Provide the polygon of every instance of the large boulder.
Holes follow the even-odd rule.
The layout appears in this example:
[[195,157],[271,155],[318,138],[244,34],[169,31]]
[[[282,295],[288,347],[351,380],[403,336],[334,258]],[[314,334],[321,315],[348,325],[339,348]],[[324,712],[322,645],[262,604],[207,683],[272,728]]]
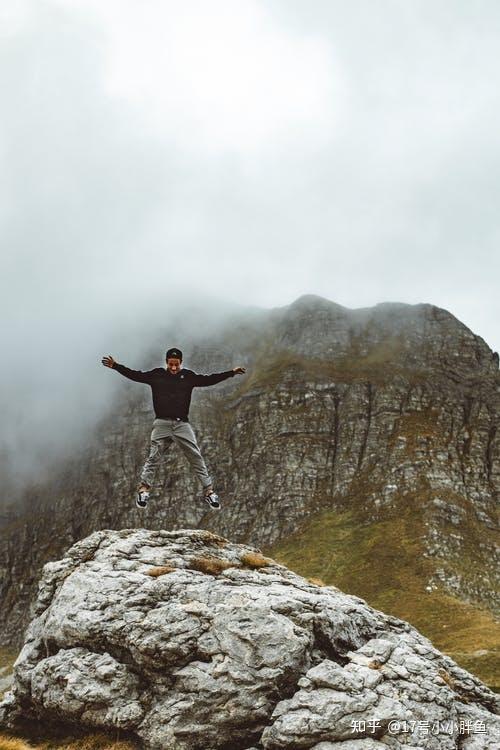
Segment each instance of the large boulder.
[[496,696],[476,678],[434,648],[430,642],[407,623],[373,609],[362,600],[331,587],[315,585],[245,545],[234,544],[205,530],[150,531],[134,529],[97,532],[70,548],[63,559],[45,565],[24,646],[14,667],[14,686],[0,705],[0,725],[11,730],[30,720],[128,731],[150,750],[244,750],[252,748],[276,749],[355,750],[410,748],[430,750],[499,748],[500,726]]

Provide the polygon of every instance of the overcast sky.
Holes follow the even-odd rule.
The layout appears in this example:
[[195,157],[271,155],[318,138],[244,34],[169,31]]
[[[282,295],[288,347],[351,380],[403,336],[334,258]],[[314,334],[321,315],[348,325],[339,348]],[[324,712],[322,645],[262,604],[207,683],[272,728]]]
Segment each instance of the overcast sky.
[[123,360],[144,341],[140,321],[167,320],[173,305],[232,303],[270,307],[288,304],[303,293],[317,293],[348,307],[362,307],[384,301],[429,302],[448,309],[496,350],[500,349],[498,275],[500,268],[498,203],[500,175],[500,4],[492,0],[35,0],[2,0],[0,9],[0,207],[2,335],[3,445],[16,447],[20,464],[33,462],[31,433],[44,434],[41,449],[74,431],[72,425],[103,408],[114,388],[95,363],[104,352]]

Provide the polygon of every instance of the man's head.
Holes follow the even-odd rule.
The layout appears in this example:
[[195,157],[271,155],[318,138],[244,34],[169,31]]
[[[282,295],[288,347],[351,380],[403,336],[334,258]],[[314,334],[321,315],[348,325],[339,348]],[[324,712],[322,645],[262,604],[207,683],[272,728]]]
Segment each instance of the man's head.
[[168,371],[172,374],[176,374],[181,369],[182,357],[182,351],[176,348],[170,348],[166,353],[166,363]]

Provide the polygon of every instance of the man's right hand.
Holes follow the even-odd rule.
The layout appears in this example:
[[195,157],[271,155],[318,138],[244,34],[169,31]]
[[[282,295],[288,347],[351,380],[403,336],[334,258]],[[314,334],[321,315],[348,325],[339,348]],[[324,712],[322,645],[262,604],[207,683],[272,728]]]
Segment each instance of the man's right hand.
[[104,356],[101,361],[103,365],[107,367],[112,368],[114,367],[115,361],[111,355],[107,355],[109,356]]

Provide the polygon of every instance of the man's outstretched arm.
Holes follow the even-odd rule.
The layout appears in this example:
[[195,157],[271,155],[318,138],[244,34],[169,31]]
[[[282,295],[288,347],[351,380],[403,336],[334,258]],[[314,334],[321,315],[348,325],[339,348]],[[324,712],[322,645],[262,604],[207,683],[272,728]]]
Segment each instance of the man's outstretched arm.
[[208,375],[202,375],[194,374],[193,377],[195,387],[203,387],[213,385],[237,374],[245,374],[245,367],[236,367],[231,370],[220,373],[216,373]]
[[137,382],[147,383],[151,383],[151,371],[145,371],[147,372],[133,370],[116,362],[112,356],[108,355],[103,357],[101,361],[104,366],[117,370],[121,374],[130,379]]

